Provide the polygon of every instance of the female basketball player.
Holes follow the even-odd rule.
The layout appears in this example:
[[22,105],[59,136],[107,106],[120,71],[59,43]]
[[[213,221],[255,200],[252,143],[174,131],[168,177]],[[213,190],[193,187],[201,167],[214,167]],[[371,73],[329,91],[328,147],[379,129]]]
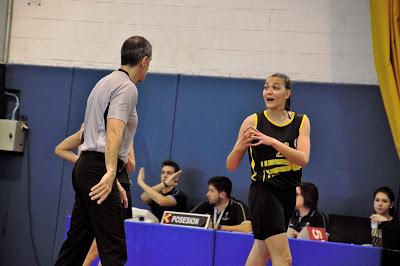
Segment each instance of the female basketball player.
[[251,170],[251,185],[249,195],[249,204],[252,220],[252,227],[255,239],[250,253],[247,259],[246,265],[265,265],[268,260],[272,260],[273,265],[291,265],[292,260],[286,233],[289,221],[295,208],[296,196],[296,186],[300,184],[301,180],[302,167],[308,164],[310,153],[310,122],[306,115],[290,111],[291,81],[285,74],[276,73],[267,78],[264,85],[263,96],[266,106],[265,110],[249,116],[242,123],[236,143],[227,158],[227,170],[232,171],[238,168],[246,151],[248,151]]

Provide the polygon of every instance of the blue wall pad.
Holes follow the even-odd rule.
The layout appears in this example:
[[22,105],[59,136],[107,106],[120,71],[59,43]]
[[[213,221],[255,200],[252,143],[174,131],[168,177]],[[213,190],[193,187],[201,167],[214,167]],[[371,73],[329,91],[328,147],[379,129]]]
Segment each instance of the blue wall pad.
[[[254,240],[253,235],[241,233],[210,230],[186,227],[162,225],[127,221],[125,225],[128,255],[128,261],[126,265],[147,265],[151,266],[166,265],[197,265],[236,266],[244,266]],[[325,242],[296,239],[288,239],[292,255],[293,265],[297,266],[328,265],[358,265],[379,266],[381,262],[381,256],[382,250],[379,248],[331,242]],[[67,229],[68,231],[70,217],[67,217]],[[270,261],[267,265],[272,265]]]
[[[360,265],[379,266],[381,258],[381,249],[372,247],[367,247],[356,245],[328,242],[311,241],[307,240],[289,239],[289,243],[292,255],[293,265],[305,265],[309,266],[314,265]],[[245,264],[248,255],[251,249],[253,241],[253,236],[248,234],[216,231],[215,254],[214,265],[223,266],[241,266]],[[271,265],[270,261],[267,265]]]

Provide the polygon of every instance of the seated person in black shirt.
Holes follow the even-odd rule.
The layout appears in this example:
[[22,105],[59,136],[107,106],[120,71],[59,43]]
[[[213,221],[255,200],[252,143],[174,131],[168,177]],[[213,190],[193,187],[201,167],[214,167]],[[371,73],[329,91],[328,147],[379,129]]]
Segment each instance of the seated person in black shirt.
[[211,215],[213,229],[229,231],[246,232],[252,232],[249,214],[249,209],[244,203],[231,197],[232,183],[229,178],[222,176],[216,176],[209,179],[208,184],[207,200],[200,203],[193,209],[191,211],[192,213],[207,214]]
[[289,237],[297,238],[301,230],[306,226],[325,228],[328,232],[328,225],[326,217],[323,213],[317,210],[318,196],[318,190],[316,186],[311,183],[304,182],[296,187],[296,208],[290,221],[287,233]]
[[176,162],[170,160],[162,161],[161,175],[161,179],[160,183],[152,187],[148,186],[145,182],[145,175],[144,168],[140,169],[137,181],[138,185],[145,191],[141,195],[141,200],[145,203],[149,205],[153,214],[161,221],[163,214],[166,210],[170,211],[187,212],[187,198],[185,194],[177,189],[179,178],[182,173],[179,166]]
[[400,250],[400,223],[394,216],[394,205],[395,197],[393,191],[388,187],[382,187],[377,189],[374,193],[374,214],[370,216],[371,222],[371,228],[372,244],[373,246],[382,247],[387,249]]

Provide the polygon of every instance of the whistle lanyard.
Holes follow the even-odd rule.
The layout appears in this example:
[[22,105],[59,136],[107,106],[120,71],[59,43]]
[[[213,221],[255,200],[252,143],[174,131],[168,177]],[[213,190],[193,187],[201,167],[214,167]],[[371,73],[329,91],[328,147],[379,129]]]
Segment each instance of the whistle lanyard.
[[[219,216],[218,215],[216,207],[215,209],[214,207],[213,223],[214,227],[218,227],[220,223],[223,216],[225,210],[222,211]],[[218,218],[216,217],[218,216]]]

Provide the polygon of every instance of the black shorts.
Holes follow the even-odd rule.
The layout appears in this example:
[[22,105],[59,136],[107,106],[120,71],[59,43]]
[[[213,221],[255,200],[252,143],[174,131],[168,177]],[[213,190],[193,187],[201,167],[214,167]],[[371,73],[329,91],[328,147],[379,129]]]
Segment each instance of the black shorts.
[[296,201],[296,191],[295,187],[285,188],[279,188],[267,183],[259,182],[252,182],[249,194],[249,204],[252,220],[252,228],[255,239],[264,240],[271,236],[286,232],[288,227],[289,222],[294,210]]

